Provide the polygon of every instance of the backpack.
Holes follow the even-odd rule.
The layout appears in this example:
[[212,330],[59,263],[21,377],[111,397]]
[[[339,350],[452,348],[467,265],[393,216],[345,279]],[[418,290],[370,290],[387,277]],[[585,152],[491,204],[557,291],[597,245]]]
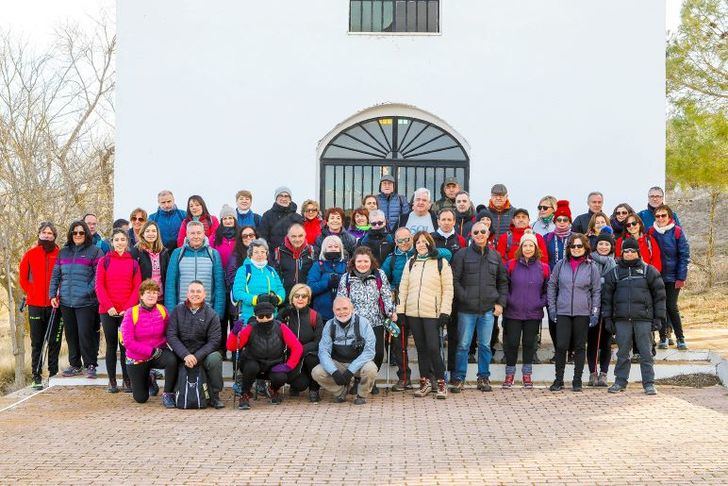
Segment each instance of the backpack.
[[[675,240],[679,240],[682,235],[682,230],[680,226],[676,225],[674,227],[674,234]],[[655,231],[655,227],[650,227],[647,233],[649,235],[653,237],[654,238]]]
[[[409,260],[408,267],[410,273],[416,261],[417,255],[413,255]],[[441,276],[443,265],[442,261],[443,257],[438,256],[437,259],[438,272]]]
[[[355,337],[354,342],[352,346],[357,354],[361,354],[364,348],[365,342],[361,335],[360,324],[359,316],[355,315],[353,317],[354,333]],[[332,345],[332,355],[333,355],[335,346],[336,322],[332,320],[332,324],[330,327],[330,334]]]
[[[377,288],[379,296],[378,300],[379,310],[382,315],[386,315],[385,308],[381,292],[383,284],[380,272],[376,270],[375,279]],[[345,275],[345,283],[346,291],[348,298],[350,295],[350,279],[349,281],[350,274],[348,271]]]
[[[135,304],[131,309],[132,322],[135,327],[139,319],[139,310],[140,306]],[[163,320],[167,318],[167,312],[165,308],[162,304],[156,304],[156,307],[162,316]],[[118,331],[118,339],[120,344],[123,344],[123,339],[121,330],[121,326]]]
[[182,363],[179,367],[175,395],[175,402],[176,408],[183,409],[202,409],[206,408],[209,397],[206,373],[203,367],[199,365],[192,368],[188,368]]

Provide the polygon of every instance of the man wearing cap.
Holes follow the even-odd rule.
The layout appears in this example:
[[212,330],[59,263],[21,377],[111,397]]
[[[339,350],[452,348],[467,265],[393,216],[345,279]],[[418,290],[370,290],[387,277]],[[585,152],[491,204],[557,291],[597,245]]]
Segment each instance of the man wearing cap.
[[438,215],[440,210],[446,208],[455,208],[456,202],[456,195],[460,192],[461,188],[457,178],[453,176],[450,176],[445,179],[440,188],[441,198],[436,201],[432,207],[432,211]]
[[258,214],[253,212],[251,208],[253,195],[249,190],[241,190],[236,193],[236,216],[239,227],[247,226],[258,227],[261,221],[261,216]]
[[260,237],[266,240],[270,248],[275,248],[283,244],[284,239],[290,227],[293,223],[303,223],[303,217],[296,212],[297,206],[292,200],[292,195],[291,191],[288,187],[282,186],[274,190],[274,197],[275,201],[272,207],[264,213],[261,219],[260,225],[257,229]]
[[617,361],[615,368],[615,382],[609,389],[610,394],[626,390],[631,365],[629,356],[634,340],[640,355],[640,365],[643,389],[647,395],[655,395],[653,358],[652,351],[652,332],[660,330],[666,319],[666,300],[665,287],[659,271],[641,260],[638,242],[634,238],[625,239],[622,248],[622,257],[617,263],[617,267],[605,274],[601,294],[601,314],[607,331],[615,335],[618,346]]
[[322,336],[319,345],[319,364],[312,371],[312,377],[325,389],[333,394],[337,403],[345,403],[348,387],[353,377],[360,378],[357,388],[356,397],[353,403],[358,406],[364,403],[376,380],[378,369],[374,361],[376,339],[371,325],[367,319],[354,313],[353,305],[348,297],[340,296],[334,300],[333,307],[335,317],[327,321],[322,331]]
[[576,233],[586,234],[588,230],[588,225],[594,213],[602,211],[604,199],[603,194],[597,191],[589,193],[587,200],[588,208],[587,212],[579,215],[573,220],[572,231]]
[[414,234],[420,231],[426,231],[430,233],[434,232],[438,226],[436,214],[430,211],[431,203],[431,194],[428,188],[419,188],[414,192],[413,199],[412,211],[407,214],[403,214],[399,217],[399,221],[396,227],[407,227]]
[[378,208],[384,212],[389,232],[393,232],[397,227],[401,215],[406,214],[410,212],[410,207],[404,195],[400,195],[395,192],[395,180],[393,176],[389,175],[383,175],[380,181],[380,192],[377,196]]
[[492,223],[490,229],[494,239],[497,241],[501,235],[507,232],[511,224],[515,209],[510,203],[506,186],[502,184],[495,184],[491,189],[491,197],[488,205],[488,209],[492,216]]
[[[512,221],[509,230],[505,233],[501,234],[495,247],[503,259],[504,263],[514,258],[522,236],[526,233],[534,234],[530,226],[530,217],[528,211],[522,207],[514,210]],[[535,234],[537,244],[541,254],[541,261],[548,264],[548,254],[544,239],[541,235]]]
[[241,321],[237,322],[227,340],[227,349],[231,351],[242,350],[238,365],[240,373],[236,379],[242,390],[238,407],[241,411],[250,409],[250,389],[257,378],[269,379],[271,403],[278,406],[282,401],[281,387],[301,376],[300,370],[295,372],[303,353],[303,347],[293,332],[284,324],[274,318],[275,306],[266,300],[257,304],[254,309],[255,319],[249,326]]

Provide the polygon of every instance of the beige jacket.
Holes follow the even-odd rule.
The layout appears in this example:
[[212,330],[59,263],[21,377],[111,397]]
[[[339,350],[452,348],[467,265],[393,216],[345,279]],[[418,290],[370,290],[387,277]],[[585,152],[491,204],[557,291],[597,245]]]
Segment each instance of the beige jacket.
[[405,265],[399,288],[399,302],[396,313],[412,317],[429,318],[437,318],[442,314],[451,314],[454,291],[452,270],[447,260],[442,259],[442,268],[441,275],[438,271],[438,262],[436,258],[431,258],[425,261],[415,260],[410,272],[410,261],[408,260]]

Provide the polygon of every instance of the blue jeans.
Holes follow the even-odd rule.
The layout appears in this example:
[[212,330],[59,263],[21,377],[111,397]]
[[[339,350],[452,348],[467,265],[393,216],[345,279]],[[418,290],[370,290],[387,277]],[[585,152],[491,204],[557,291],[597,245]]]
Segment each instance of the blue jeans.
[[482,314],[474,314],[459,312],[458,317],[458,342],[456,356],[456,362],[455,379],[464,381],[467,373],[468,358],[468,354],[474,331],[477,326],[478,346],[478,378],[484,378],[490,376],[489,366],[492,358],[492,350],[490,344],[490,339],[494,324],[494,318],[492,310]]

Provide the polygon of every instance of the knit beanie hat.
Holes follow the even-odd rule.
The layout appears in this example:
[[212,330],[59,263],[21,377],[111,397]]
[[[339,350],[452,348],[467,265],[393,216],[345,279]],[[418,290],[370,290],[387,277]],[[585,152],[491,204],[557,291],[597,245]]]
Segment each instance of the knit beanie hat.
[[276,199],[280,194],[285,193],[289,194],[290,195],[292,199],[292,194],[291,189],[285,186],[280,186],[275,190],[274,195],[274,199]]
[[612,250],[614,250],[615,242],[612,229],[608,225],[601,230],[601,231],[597,237],[596,244],[602,241],[606,241],[610,243],[612,247]]
[[227,217],[231,217],[235,218],[236,216],[235,212],[232,207],[227,204],[224,204],[221,210],[219,215],[220,219],[221,220]]
[[622,247],[622,252],[623,252],[628,249],[632,249],[637,251],[638,255],[640,252],[639,245],[637,240],[633,238],[626,238],[623,240]]
[[264,301],[266,302],[261,302],[257,304],[254,308],[254,313],[256,316],[267,315],[272,315],[275,311],[275,307],[270,302]]
[[554,219],[555,219],[561,216],[565,216],[569,218],[570,221],[573,221],[572,214],[570,209],[568,200],[559,200],[556,204],[556,208],[554,212]]
[[536,236],[532,233],[524,233],[521,238],[519,243],[519,247],[522,247],[523,244],[528,241],[532,242],[537,248],[538,246],[538,241]]
[[480,221],[481,219],[485,217],[489,218],[492,222],[494,218],[492,214],[487,208],[483,208],[477,212],[476,221]]

